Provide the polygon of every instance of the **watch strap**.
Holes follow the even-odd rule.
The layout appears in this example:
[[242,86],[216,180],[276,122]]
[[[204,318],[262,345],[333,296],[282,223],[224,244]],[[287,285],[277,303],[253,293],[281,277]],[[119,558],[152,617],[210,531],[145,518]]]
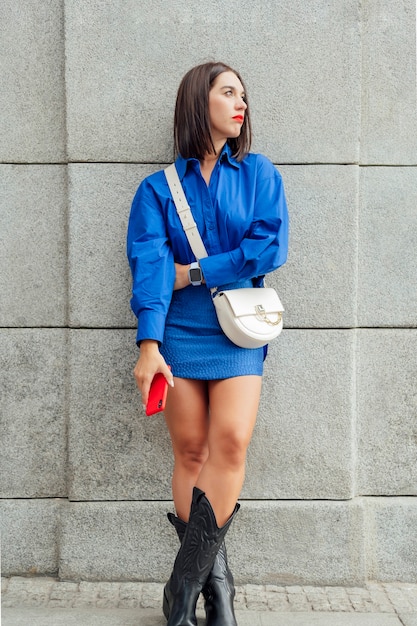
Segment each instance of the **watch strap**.
[[[196,262],[192,262],[188,271],[188,274],[190,282],[193,286],[200,286],[202,283],[203,278],[201,269],[198,261]],[[197,270],[199,275],[199,279],[197,280],[192,280],[192,275],[195,270]]]

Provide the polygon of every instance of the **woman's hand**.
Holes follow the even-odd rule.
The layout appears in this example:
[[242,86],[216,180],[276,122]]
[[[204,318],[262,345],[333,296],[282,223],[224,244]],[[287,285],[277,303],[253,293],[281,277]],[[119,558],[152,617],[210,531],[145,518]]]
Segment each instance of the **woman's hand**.
[[140,355],[138,360],[134,369],[134,375],[136,382],[141,394],[143,407],[147,406],[150,385],[156,373],[161,372],[171,386],[174,386],[173,376],[164,359],[159,351],[158,342],[154,340],[142,340],[140,346]]
[[176,276],[174,286],[174,290],[178,290],[186,287],[190,285],[190,282],[188,272],[190,268],[190,264],[184,265],[178,264],[180,263],[175,263]]

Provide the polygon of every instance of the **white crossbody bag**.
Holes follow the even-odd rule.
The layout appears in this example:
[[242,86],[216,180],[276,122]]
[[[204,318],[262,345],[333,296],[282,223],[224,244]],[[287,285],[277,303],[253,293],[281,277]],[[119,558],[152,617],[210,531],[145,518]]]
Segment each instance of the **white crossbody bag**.
[[[283,319],[282,314],[284,309],[275,289],[266,287],[242,288],[220,291],[216,288],[211,288],[212,299],[220,326],[227,337],[238,346],[244,348],[258,348],[264,346],[279,335],[283,327]],[[171,193],[180,219],[191,248],[197,260],[207,257],[208,255],[187,201],[174,163],[164,170]]]

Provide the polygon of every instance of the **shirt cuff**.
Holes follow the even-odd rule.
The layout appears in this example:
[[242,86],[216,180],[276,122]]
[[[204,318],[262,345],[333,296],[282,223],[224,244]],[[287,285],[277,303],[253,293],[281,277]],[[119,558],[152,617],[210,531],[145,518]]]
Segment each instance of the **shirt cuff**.
[[148,339],[156,340],[161,344],[163,340],[166,316],[164,314],[153,311],[145,310],[139,314],[138,321],[138,328],[136,338],[136,342],[138,343],[143,340]]
[[[205,282],[208,288],[216,287],[236,281],[240,278],[236,268],[242,264],[242,259],[243,255],[239,249],[236,250],[217,254],[213,256],[208,256],[198,260],[199,261]],[[238,257],[239,261],[236,261],[236,257]]]

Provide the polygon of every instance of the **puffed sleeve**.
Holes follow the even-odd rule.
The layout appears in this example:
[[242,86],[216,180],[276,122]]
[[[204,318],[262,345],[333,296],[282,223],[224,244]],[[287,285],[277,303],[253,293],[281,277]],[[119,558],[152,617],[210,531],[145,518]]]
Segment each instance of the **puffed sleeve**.
[[144,180],[137,191],[132,204],[128,226],[127,237],[127,255],[133,279],[132,290],[131,307],[138,320],[137,342],[146,339],[154,339],[162,343],[166,317],[172,295],[175,278],[175,269],[171,247],[168,240],[163,208],[155,188],[150,182],[151,176]]
[[246,278],[252,278],[264,275],[276,269],[286,262],[288,251],[288,211],[282,178],[279,172],[267,158],[259,155],[256,173],[254,177],[255,191],[255,198],[252,225],[238,247],[227,252],[209,256],[200,260],[200,263],[206,283],[209,288]]

